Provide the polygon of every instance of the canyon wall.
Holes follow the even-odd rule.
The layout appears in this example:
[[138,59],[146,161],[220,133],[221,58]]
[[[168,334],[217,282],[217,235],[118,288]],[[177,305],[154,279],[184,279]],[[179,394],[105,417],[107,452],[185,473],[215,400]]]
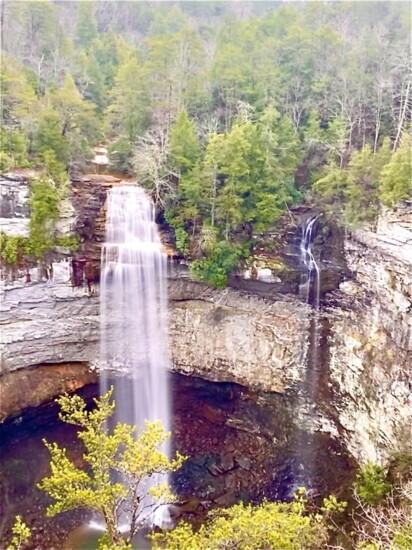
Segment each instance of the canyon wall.
[[360,230],[345,241],[345,257],[354,277],[343,283],[333,297],[333,305],[328,312],[331,324],[330,343],[330,373],[338,398],[335,404],[350,451],[361,460],[381,461],[394,450],[411,451],[412,429],[412,223],[412,207],[404,206],[395,212],[384,211],[380,217],[375,231]]
[[[382,214],[375,231],[359,231],[344,239],[339,229],[324,231],[315,245],[322,249],[323,306],[320,314],[322,329],[322,367],[316,378],[319,393],[316,430],[339,433],[356,459],[382,461],[407,438],[412,416],[410,367],[412,346],[411,341],[412,225],[410,207]],[[211,380],[236,382],[255,389],[289,395],[298,394],[302,383],[311,373],[305,373],[304,358],[307,351],[310,308],[298,295],[299,267],[299,219],[308,214],[300,211],[293,227],[285,225],[285,236],[275,234],[274,254],[268,254],[263,245],[257,253],[253,276],[240,274],[230,282],[235,287],[220,291],[189,280],[183,269],[171,261],[169,283],[169,322],[170,344],[174,371]],[[103,238],[104,200],[107,186],[117,184],[118,180],[96,176],[75,182],[65,225],[82,236],[81,248],[74,258],[62,258],[54,263],[53,278],[48,281],[38,280],[33,270],[30,283],[23,278],[2,281],[1,302],[2,382],[6,373],[40,365],[68,364],[97,367],[99,352],[99,323],[98,274],[89,278],[90,288],[83,287],[85,262],[92,262],[98,270],[99,244]],[[24,207],[26,182],[22,180],[13,189],[13,208],[2,209],[13,227],[12,216],[22,219],[28,215]],[[80,265],[80,277],[74,277],[74,265]],[[14,411],[1,410],[2,417]],[[61,391],[61,384],[56,384],[56,392]]]

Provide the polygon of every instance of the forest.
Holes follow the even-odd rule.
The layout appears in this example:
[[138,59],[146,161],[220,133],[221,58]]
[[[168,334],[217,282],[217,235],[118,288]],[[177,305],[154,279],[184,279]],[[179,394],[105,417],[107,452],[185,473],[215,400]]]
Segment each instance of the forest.
[[[38,258],[68,237],[57,236],[53,225],[59,214],[59,201],[70,190],[70,175],[87,169],[94,145],[107,145],[113,169],[132,174],[149,189],[163,223],[175,229],[177,251],[191,260],[192,277],[223,288],[231,269],[248,256],[256,235],[275,225],[288,208],[300,203],[315,204],[349,228],[374,221],[382,205],[391,208],[410,195],[411,25],[408,2],[134,2],[4,1],[1,6],[2,48],[1,81],[1,171],[35,167],[43,172],[32,186],[30,238],[2,236],[2,259],[13,264],[22,254]],[[64,243],[76,247],[76,236]]]

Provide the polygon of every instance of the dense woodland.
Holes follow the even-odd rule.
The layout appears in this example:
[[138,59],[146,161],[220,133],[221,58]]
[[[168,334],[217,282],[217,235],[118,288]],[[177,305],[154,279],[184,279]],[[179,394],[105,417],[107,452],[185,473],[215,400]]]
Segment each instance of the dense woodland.
[[23,252],[39,258],[58,242],[52,225],[59,212],[59,200],[69,191],[69,174],[86,169],[94,145],[107,144],[114,168],[133,174],[150,190],[164,221],[175,229],[177,250],[193,259],[192,276],[218,286],[225,286],[227,274],[248,253],[255,235],[274,225],[289,207],[303,201],[332,212],[344,223],[353,226],[374,221],[382,204],[392,207],[409,196],[411,183],[410,151],[411,83],[411,23],[409,2],[131,2],[5,1],[1,4],[2,46],[1,80],[2,114],[0,169],[7,172],[19,167],[39,167],[44,171],[32,186],[31,239],[3,238],[2,257],[11,263]]

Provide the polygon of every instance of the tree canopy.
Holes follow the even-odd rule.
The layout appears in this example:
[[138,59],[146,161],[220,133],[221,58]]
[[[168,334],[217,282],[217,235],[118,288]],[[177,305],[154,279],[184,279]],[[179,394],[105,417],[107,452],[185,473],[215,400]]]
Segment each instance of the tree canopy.
[[351,225],[374,222],[382,203],[391,209],[411,195],[410,166],[410,120],[412,111],[410,50],[411,22],[407,3],[397,2],[321,2],[289,3],[267,2],[202,2],[195,6],[189,2],[75,2],[70,4],[43,0],[2,3],[3,26],[9,30],[2,37],[2,133],[0,165],[3,170],[42,163],[51,151],[67,171],[84,170],[94,144],[107,143],[114,167],[134,173],[148,189],[183,244],[181,251],[194,259],[210,259],[214,251],[201,246],[202,235],[213,233],[216,243],[223,241],[233,249],[250,241],[250,236],[275,224],[291,204],[310,198],[330,205]]

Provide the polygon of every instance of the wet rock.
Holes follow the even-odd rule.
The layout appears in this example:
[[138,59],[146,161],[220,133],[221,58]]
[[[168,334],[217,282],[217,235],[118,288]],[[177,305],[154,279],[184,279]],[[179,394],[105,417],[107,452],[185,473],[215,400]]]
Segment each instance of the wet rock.
[[229,454],[224,454],[220,459],[220,466],[223,472],[224,471],[228,471],[234,468],[235,464],[234,463],[234,459],[233,455]]
[[8,174],[4,174],[0,176],[0,218],[2,231],[8,235],[18,235],[27,236],[29,231],[29,219],[30,211],[28,201],[30,191],[27,178],[18,175]]
[[235,461],[239,466],[241,468],[244,470],[249,471],[251,468],[251,461],[249,458],[242,456],[240,456],[235,458]]

